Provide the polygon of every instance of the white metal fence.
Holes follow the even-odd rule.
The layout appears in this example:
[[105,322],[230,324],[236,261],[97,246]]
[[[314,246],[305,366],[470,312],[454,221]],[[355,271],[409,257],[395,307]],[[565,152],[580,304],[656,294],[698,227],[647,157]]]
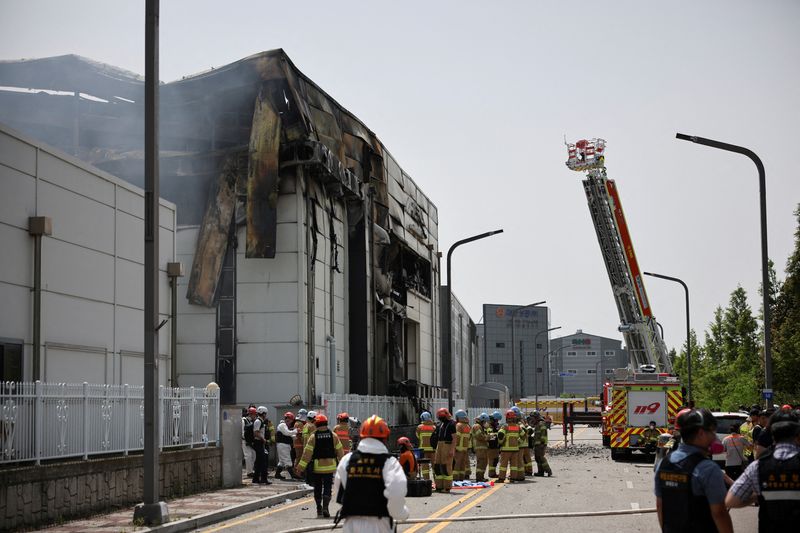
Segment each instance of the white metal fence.
[[[43,460],[80,457],[86,459],[91,455],[122,453],[143,449],[144,427],[144,386],[48,383],[38,382],[1,382],[0,390],[0,463],[34,461],[38,464]],[[160,448],[203,446],[219,442],[219,389],[171,388],[159,387]]]
[[[372,396],[352,394],[322,394],[323,411],[329,419],[342,412],[346,412],[352,417],[357,418],[362,421],[375,414],[383,418],[391,426],[417,424],[419,420],[419,414],[413,405],[407,397],[389,396]],[[429,407],[434,416],[437,409],[448,406],[448,398],[420,398],[421,404]],[[454,410],[464,409],[465,400],[457,398],[454,402]]]

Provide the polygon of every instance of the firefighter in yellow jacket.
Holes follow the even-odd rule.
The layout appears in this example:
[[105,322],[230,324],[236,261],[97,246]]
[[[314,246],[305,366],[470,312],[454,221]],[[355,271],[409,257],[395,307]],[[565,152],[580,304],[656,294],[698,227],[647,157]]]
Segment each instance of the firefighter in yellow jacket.
[[500,445],[498,441],[498,433],[500,428],[500,424],[502,420],[502,414],[498,411],[494,411],[491,415],[486,430],[488,441],[488,455],[487,460],[489,472],[489,478],[498,478],[497,467],[499,461],[500,449]]
[[315,420],[316,431],[310,433],[301,458],[298,464],[298,475],[310,464],[309,472],[314,489],[314,498],[316,503],[317,517],[330,517],[329,508],[329,503],[331,499],[333,477],[336,472],[338,463],[344,455],[342,445],[338,437],[328,427],[328,421],[326,415],[316,415]]
[[519,463],[519,435],[520,427],[516,420],[516,413],[512,410],[506,411],[506,423],[501,426],[498,432],[498,441],[500,444],[500,458],[498,466],[498,481],[503,482],[506,478],[508,468],[509,472],[508,477],[511,482],[524,480],[524,473],[520,476],[521,471]]
[[481,482],[485,480],[485,476],[488,460],[488,436],[486,431],[489,421],[489,415],[486,413],[482,413],[475,419],[475,423],[472,427],[472,437],[473,447],[476,457],[476,481]]
[[429,461],[420,463],[420,474],[425,479],[430,479],[430,470],[434,460],[435,450],[431,443],[431,437],[436,428],[432,420],[431,414],[425,410],[420,416],[420,423],[416,429],[416,437],[418,445],[423,454],[423,458]]
[[334,428],[333,431],[337,436],[342,444],[344,454],[350,453],[352,442],[350,435],[350,431],[349,414],[346,412],[342,412],[337,415],[337,424]]
[[532,465],[533,461],[530,451],[528,435],[528,426],[525,422],[525,419],[522,412],[518,407],[515,406],[511,408],[515,413],[520,427],[519,440],[519,466],[522,477],[533,474]]
[[471,429],[466,412],[462,410],[458,410],[455,414],[456,422],[456,436],[454,460],[453,477],[453,481],[462,481],[469,478],[471,474],[471,470],[469,460],[469,450],[471,442]]
[[548,440],[548,435],[546,423],[541,417],[539,411],[533,411],[533,417],[535,422],[533,439],[535,460],[537,464],[537,471],[534,475],[538,477],[542,477],[546,474],[547,476],[552,477],[553,473],[545,456]]

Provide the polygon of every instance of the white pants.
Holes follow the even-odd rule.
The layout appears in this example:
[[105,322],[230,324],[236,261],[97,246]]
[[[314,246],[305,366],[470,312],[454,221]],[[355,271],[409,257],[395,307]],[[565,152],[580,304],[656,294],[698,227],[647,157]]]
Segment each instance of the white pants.
[[343,530],[344,533],[392,533],[393,529],[390,525],[390,518],[385,518],[370,516],[353,516],[345,519]]
[[291,453],[292,445],[284,443],[277,443],[276,447],[277,447],[278,462],[277,465],[286,468],[292,468],[292,464]]
[[245,463],[245,469],[247,473],[253,472],[255,459],[256,454],[254,449],[243,440],[242,441],[242,447]]

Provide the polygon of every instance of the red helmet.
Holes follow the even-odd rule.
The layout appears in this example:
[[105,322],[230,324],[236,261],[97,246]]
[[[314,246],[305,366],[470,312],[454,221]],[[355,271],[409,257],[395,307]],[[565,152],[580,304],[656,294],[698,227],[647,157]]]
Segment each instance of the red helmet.
[[341,421],[345,421],[349,420],[349,414],[346,412],[342,412],[337,415],[337,420]]
[[505,415],[506,419],[516,419],[516,412],[512,410],[508,410]]
[[293,420],[291,421],[295,420],[295,415],[291,412],[285,412],[283,416],[284,419]]
[[248,410],[248,414],[257,414],[257,409],[254,407],[249,407]]
[[788,404],[783,404],[781,408],[782,411],[790,411],[792,410],[792,406]]
[[676,430],[681,430],[679,422],[680,417],[685,414],[691,412],[691,408],[684,408],[679,411],[676,415],[675,419],[674,428]]
[[389,437],[390,431],[387,423],[382,418],[377,415],[373,415],[362,423],[360,430],[360,438],[374,438],[384,440]]
[[314,420],[314,424],[317,426],[327,425],[328,423],[328,419],[326,415],[320,414],[316,416]]
[[398,437],[397,444],[399,447],[406,447],[411,448],[411,445],[412,446],[410,441],[407,437],[403,436],[399,438]]
[[449,418],[451,416],[448,410],[448,409],[443,407],[443,408],[438,409],[436,413],[437,418],[440,418],[444,416]]

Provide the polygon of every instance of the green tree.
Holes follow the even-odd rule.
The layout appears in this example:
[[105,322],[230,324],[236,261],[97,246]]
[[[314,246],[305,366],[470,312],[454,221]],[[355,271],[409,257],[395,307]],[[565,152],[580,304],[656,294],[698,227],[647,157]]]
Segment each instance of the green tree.
[[[702,392],[699,387],[699,383],[702,379],[704,362],[703,359],[703,347],[699,345],[695,329],[690,329],[690,336],[692,359],[692,398],[698,406],[702,404]],[[687,349],[685,341],[680,352],[674,359],[673,365],[675,374],[678,375],[683,386],[687,388],[687,397],[688,395],[688,367],[686,355]],[[688,398],[683,398],[686,403]]]
[[795,243],[794,250],[787,261],[785,281],[780,287],[776,297],[771,327],[772,336],[773,374],[773,387],[778,401],[795,404],[800,403],[800,204],[794,213],[798,221],[798,226],[795,232]]
[[725,380],[724,395],[721,399],[722,408],[729,410],[736,409],[740,404],[749,405],[759,400],[759,391],[763,386],[761,359],[761,346],[759,340],[759,326],[747,301],[746,291],[740,286],[730,294],[729,306],[725,309],[723,321],[723,358],[724,362],[723,375]]

